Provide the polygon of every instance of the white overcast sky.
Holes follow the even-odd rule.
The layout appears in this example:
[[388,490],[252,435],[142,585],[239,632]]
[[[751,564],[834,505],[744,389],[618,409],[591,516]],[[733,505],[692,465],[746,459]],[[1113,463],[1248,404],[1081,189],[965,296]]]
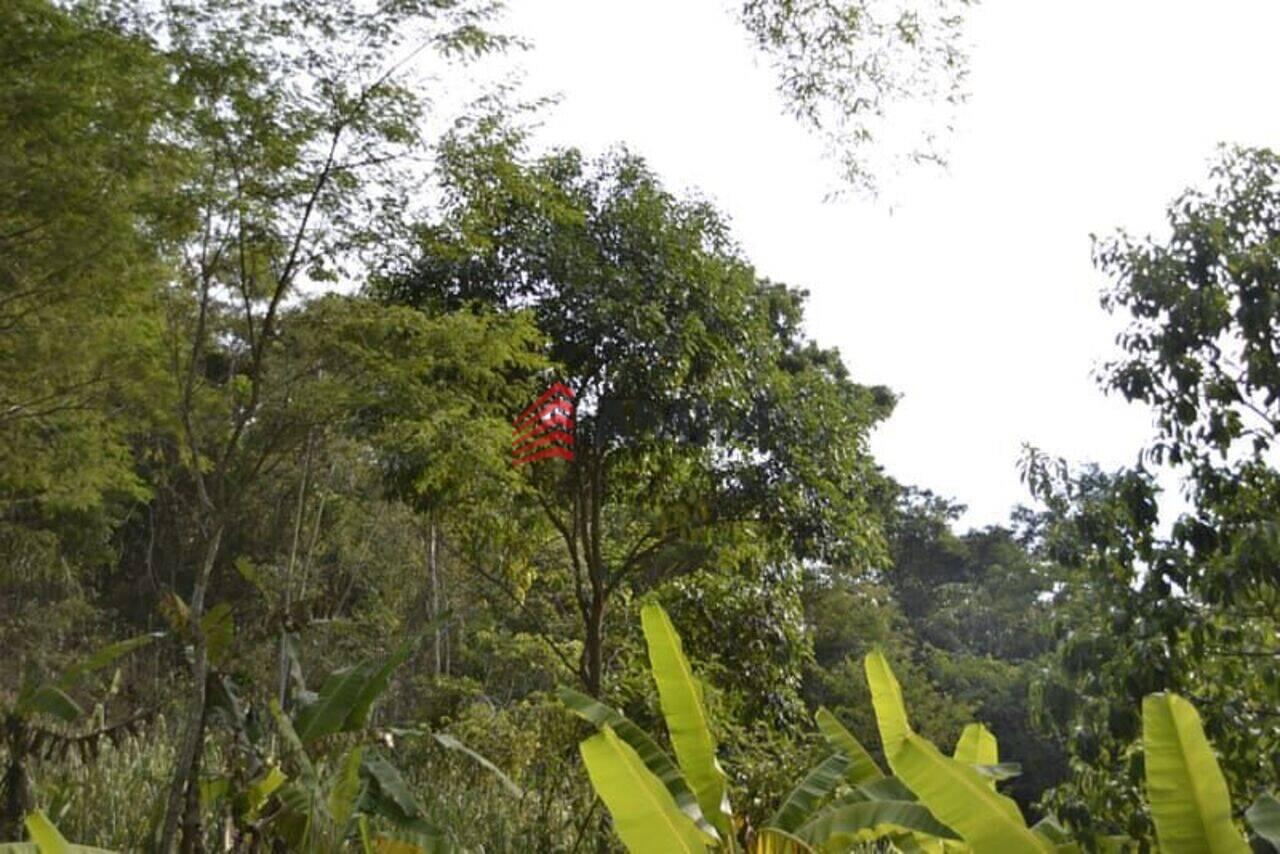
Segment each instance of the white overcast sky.
[[594,154],[622,141],[647,159],[673,190],[697,189],[730,215],[739,243],[763,274],[809,290],[808,330],[821,344],[837,346],[858,381],[888,385],[902,396],[897,411],[873,438],[873,451],[891,475],[967,503],[967,525],[997,523],[1027,498],[1015,467],[1023,441],[1065,457],[1112,466],[1131,463],[1150,429],[1147,412],[1101,395],[1090,373],[1111,351],[1116,325],[1097,305],[1103,279],[1091,266],[1089,235],[1120,227],[1161,234],[1164,207],[1184,186],[1201,181],[1217,141],[1280,145],[1276,89],[1280,39],[1280,3],[1273,0],[1057,0],[986,0],[973,11],[967,37],[972,46],[971,100],[961,113],[948,172],[914,171],[890,186],[887,200],[822,201],[836,177],[819,144],[782,113],[771,73],[734,20],[728,0],[512,0],[508,23],[536,44],[521,60],[530,93],[561,93],[562,102],[544,115],[540,142],[576,145]]

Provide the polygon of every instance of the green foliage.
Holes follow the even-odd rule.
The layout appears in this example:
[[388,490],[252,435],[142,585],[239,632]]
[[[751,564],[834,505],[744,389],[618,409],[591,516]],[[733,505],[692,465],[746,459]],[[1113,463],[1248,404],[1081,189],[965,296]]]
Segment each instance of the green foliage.
[[[810,7],[780,0],[743,0],[739,17],[761,50],[770,58],[778,78],[778,90],[789,113],[822,138],[842,169],[844,179],[859,189],[875,189],[880,170],[868,144],[891,145],[893,155],[913,162],[942,160],[941,131],[948,127],[943,104],[953,106],[963,100],[968,61],[960,38],[969,0],[951,0],[939,3],[886,3],[875,0],[841,0]],[[931,104],[932,110],[919,111],[920,103]]]
[[483,310],[529,313],[547,338],[549,359],[577,396],[573,466],[545,465],[528,475],[549,525],[563,540],[574,597],[583,622],[580,676],[590,694],[605,690],[605,614],[616,590],[651,588],[663,580],[728,561],[763,575],[794,575],[798,559],[863,560],[880,553],[881,539],[868,497],[881,479],[866,450],[867,434],[893,405],[888,391],[854,384],[837,354],[805,340],[801,325],[804,293],[761,279],[734,246],[724,217],[708,203],[670,194],[641,159],[622,150],[590,163],[572,148],[530,159],[525,138],[497,117],[464,128],[444,141],[441,154],[442,211],[420,230],[420,254],[411,271],[375,282],[374,292],[389,302],[414,306],[429,313]]

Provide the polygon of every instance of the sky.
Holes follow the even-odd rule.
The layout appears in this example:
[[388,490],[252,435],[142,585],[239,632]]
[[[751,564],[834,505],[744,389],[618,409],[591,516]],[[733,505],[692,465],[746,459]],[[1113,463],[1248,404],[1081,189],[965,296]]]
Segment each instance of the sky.
[[1028,496],[1016,469],[1023,442],[1076,462],[1094,461],[1108,467],[1131,464],[1151,431],[1148,411],[1101,394],[1092,372],[1112,354],[1120,320],[1106,316],[1097,301],[1106,279],[1091,266],[1091,236],[1123,227],[1139,235],[1163,233],[1165,207],[1184,187],[1203,182],[1217,143],[1280,145],[1280,112],[1275,105],[1275,38],[1280,29],[1280,4],[1266,0],[1072,0],[986,0],[972,11],[966,37],[971,46],[970,100],[960,112],[946,172],[923,168],[890,179],[881,197],[824,201],[838,184],[835,165],[822,157],[822,144],[784,114],[767,61],[753,50],[726,0],[512,0],[508,24],[535,44],[521,59],[527,92],[560,95],[559,104],[541,116],[540,145],[572,144],[595,154],[621,142],[645,157],[671,189],[704,194],[728,214],[744,252],[763,275],[809,290],[808,330],[820,344],[838,347],[857,381],[887,385],[901,396],[896,412],[874,435],[871,449],[890,475],[966,503],[965,525],[997,524]]

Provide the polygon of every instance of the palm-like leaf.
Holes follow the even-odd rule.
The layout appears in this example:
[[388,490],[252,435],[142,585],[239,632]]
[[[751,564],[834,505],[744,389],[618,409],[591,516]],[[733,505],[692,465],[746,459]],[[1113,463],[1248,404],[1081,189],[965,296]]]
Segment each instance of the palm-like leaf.
[[844,779],[850,765],[849,761],[843,754],[833,754],[811,769],[791,792],[768,822],[767,826],[788,832],[793,831],[810,818],[813,812],[822,802]]
[[716,757],[716,744],[710,730],[700,685],[694,676],[683,650],[681,641],[664,609],[651,603],[642,609],[642,625],[648,648],[652,674],[657,685],[663,714],[679,765],[704,814],[724,838],[732,837],[733,831],[727,796],[727,781]]
[[816,715],[817,726],[830,747],[845,756],[850,762],[846,772],[847,779],[853,786],[883,778],[884,774],[871,756],[860,743],[839,721],[827,708],[820,708]]
[[557,692],[560,699],[572,711],[599,728],[606,725],[612,728],[615,734],[635,750],[647,768],[661,780],[683,812],[687,814],[703,832],[713,837],[718,837],[718,831],[707,821],[695,796],[675,763],[647,733],[620,712],[582,693],[562,687]]
[[662,782],[647,769],[634,749],[620,739],[607,724],[596,735],[582,742],[579,748],[594,788],[609,809],[617,834],[632,854],[702,854],[712,840],[703,834],[689,817],[678,806]]
[[1163,693],[1147,696],[1143,703],[1143,744],[1149,804],[1161,850],[1170,854],[1205,852],[1209,854],[1245,854],[1250,848],[1232,821],[1230,800],[1225,780],[1203,731],[1198,713],[1190,703],[1174,694]]

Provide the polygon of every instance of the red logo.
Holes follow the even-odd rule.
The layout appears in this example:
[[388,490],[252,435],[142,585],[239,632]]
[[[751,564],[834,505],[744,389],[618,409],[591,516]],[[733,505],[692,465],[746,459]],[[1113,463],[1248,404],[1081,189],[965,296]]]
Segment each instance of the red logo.
[[514,422],[514,437],[512,441],[513,465],[517,466],[555,457],[571,461],[575,458],[572,451],[575,408],[573,390],[557,381],[538,397]]

